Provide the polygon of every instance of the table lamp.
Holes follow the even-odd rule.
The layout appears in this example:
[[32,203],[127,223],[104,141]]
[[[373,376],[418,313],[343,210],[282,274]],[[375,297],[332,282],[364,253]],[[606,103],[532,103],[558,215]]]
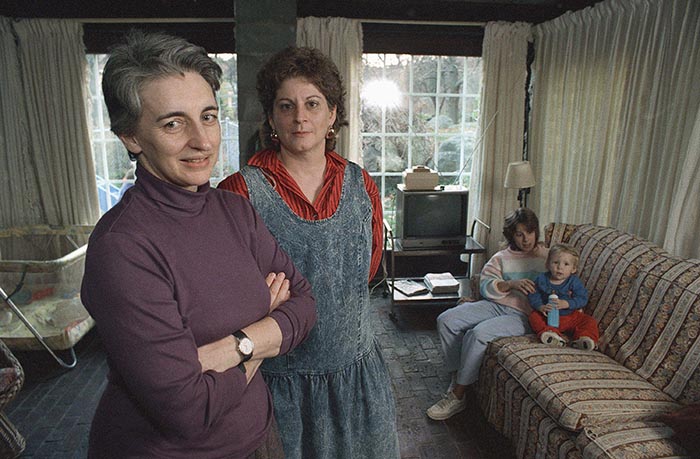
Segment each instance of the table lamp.
[[519,189],[518,195],[518,199],[520,203],[520,207],[525,207],[527,204],[527,195],[530,191],[530,187],[534,186],[536,183],[532,169],[529,161],[509,162],[504,183],[504,188],[515,189]]

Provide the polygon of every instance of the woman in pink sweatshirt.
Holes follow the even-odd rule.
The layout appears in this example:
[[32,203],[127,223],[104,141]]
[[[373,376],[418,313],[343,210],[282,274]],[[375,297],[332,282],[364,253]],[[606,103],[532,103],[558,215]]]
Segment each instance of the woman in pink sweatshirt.
[[519,208],[506,217],[503,229],[507,247],[493,255],[481,272],[480,289],[483,300],[463,303],[442,313],[436,321],[445,359],[446,368],[453,373],[451,385],[442,398],[427,410],[427,415],[433,420],[445,420],[466,408],[465,392],[468,386],[476,382],[480,365],[488,343],[500,337],[524,335],[532,332],[528,322],[528,317],[531,310],[527,295],[535,291],[533,279],[546,270],[545,265],[547,250],[539,241],[539,222],[535,213],[527,208]]

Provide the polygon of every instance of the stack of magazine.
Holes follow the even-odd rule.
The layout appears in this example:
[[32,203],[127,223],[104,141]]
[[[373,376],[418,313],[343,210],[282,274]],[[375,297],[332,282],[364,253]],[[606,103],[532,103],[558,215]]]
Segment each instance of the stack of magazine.
[[429,273],[424,276],[424,282],[432,294],[458,293],[460,285],[451,273],[447,272],[445,273]]

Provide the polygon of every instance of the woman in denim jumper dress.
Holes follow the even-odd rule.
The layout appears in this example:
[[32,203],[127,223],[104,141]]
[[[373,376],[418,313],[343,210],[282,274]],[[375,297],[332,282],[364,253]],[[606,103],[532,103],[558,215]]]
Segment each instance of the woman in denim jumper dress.
[[[270,389],[286,457],[293,459],[323,458],[378,459],[399,457],[394,401],[389,374],[374,335],[371,322],[368,283],[373,240],[373,206],[367,190],[365,172],[358,166],[343,159],[333,151],[335,131],[344,121],[343,89],[337,70],[332,62],[318,51],[307,48],[287,48],[272,58],[258,74],[258,91],[268,119],[263,128],[271,140],[272,148],[258,152],[240,172],[226,179],[220,186],[247,196],[281,246],[311,283],[317,303],[318,319],[307,340],[293,352],[281,358],[267,359],[261,367]],[[308,209],[330,207],[316,199],[337,202],[337,207],[321,217],[308,214]],[[302,217],[300,207],[307,207],[306,218]],[[274,95],[274,99],[265,96],[266,89]],[[320,171],[313,182],[314,171]]]

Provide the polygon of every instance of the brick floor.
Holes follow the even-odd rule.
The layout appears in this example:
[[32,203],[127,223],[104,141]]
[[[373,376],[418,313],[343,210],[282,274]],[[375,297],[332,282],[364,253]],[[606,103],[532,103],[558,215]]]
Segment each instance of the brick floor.
[[[448,376],[443,369],[442,357],[435,329],[435,319],[440,309],[399,309],[397,321],[389,319],[389,299],[383,298],[378,287],[372,296],[374,326],[393,380],[397,404],[399,437],[402,459],[512,459],[513,455],[506,441],[488,425],[473,399],[466,410],[447,421],[435,422],[426,417],[425,410],[438,399],[449,383]],[[44,352],[30,352],[16,353],[25,370],[26,382],[21,392],[6,410],[8,416],[27,440],[27,447],[21,458],[70,458],[81,459],[86,457],[87,439],[92,415],[106,383],[105,378],[107,371],[105,356],[98,337],[93,330],[75,347],[79,362],[73,370],[63,370]]]

